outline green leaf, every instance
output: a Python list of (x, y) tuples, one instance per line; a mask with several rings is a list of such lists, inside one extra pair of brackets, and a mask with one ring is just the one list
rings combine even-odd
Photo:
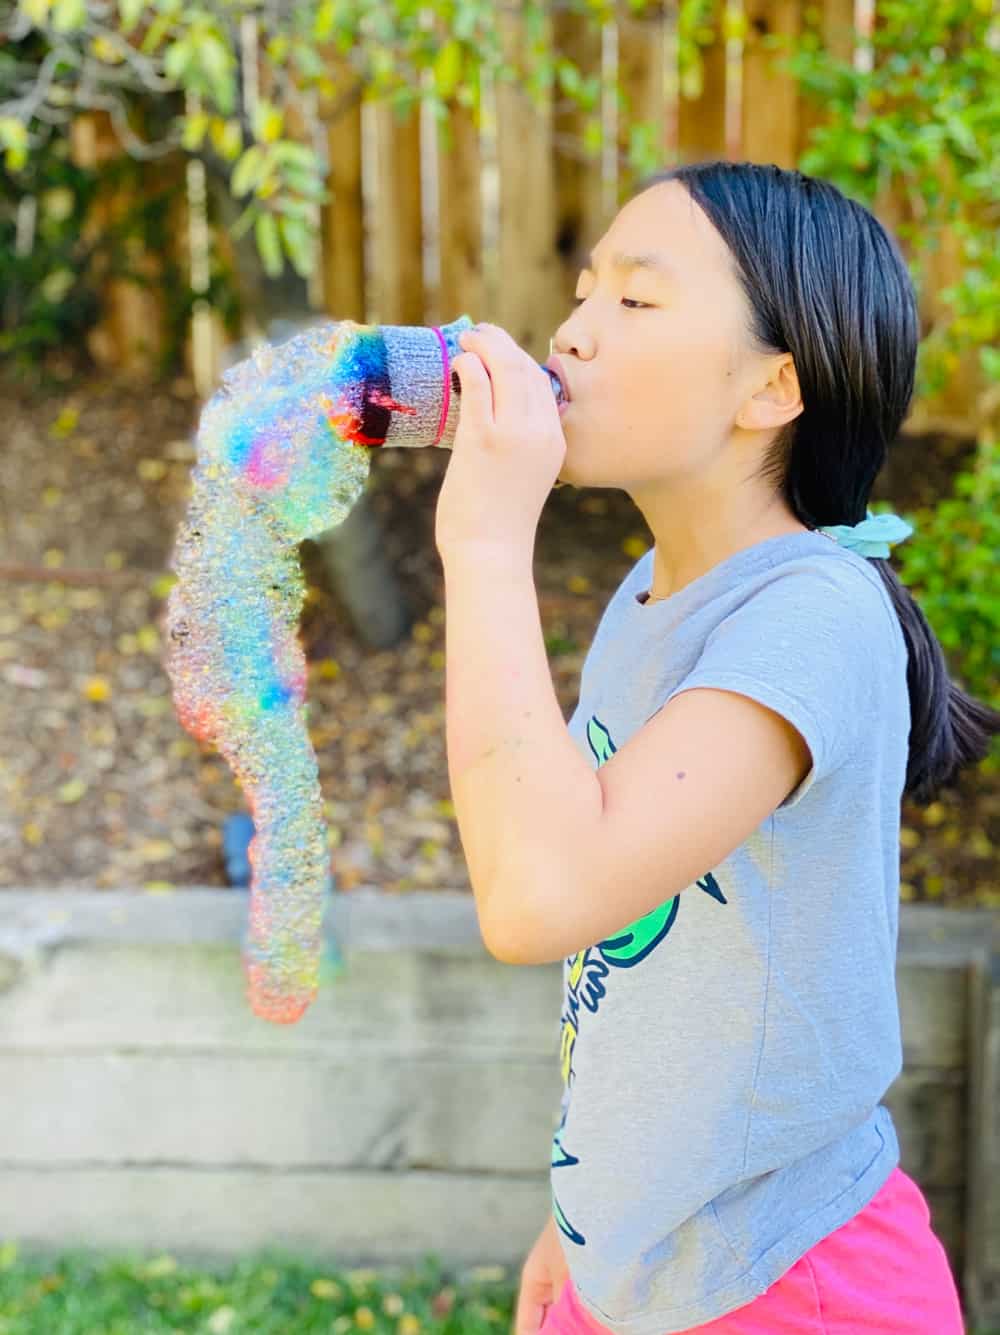
[(159, 14), (150, 25), (140, 44), (140, 51), (144, 54), (150, 54), (156, 51), (162, 40), (170, 30), (172, 25), (172, 17), (167, 14)]
[(603, 139), (603, 130), (601, 118), (597, 116), (589, 116), (586, 121), (583, 138), (585, 150), (591, 155), (597, 155), (601, 150)]
[(184, 123), (181, 142), (183, 147), (186, 151), (194, 153), (200, 149), (209, 125), (210, 117), (206, 112), (196, 112), (187, 117)]
[(62, 33), (70, 32), (83, 27), (87, 17), (86, 0), (57, 0), (53, 10), (52, 24), (54, 31)]
[(124, 34), (130, 33), (137, 24), (148, 4), (148, 0), (118, 0), (119, 11), (121, 16), (121, 29)]
[(258, 207), (256, 202), (251, 202), (236, 221), (229, 227), (229, 235), (235, 241), (239, 241), (254, 224)]
[(0, 146), (21, 150), (27, 147), (28, 139), (27, 127), (15, 117), (0, 117)]
[(481, 10), (473, 4), (459, 4), (451, 20), (451, 29), (458, 40), (466, 42), (473, 42), (477, 35), (478, 22), (481, 15)]
[(222, 120), (213, 119), (211, 136), (213, 144), (221, 156), (228, 161), (234, 161), (240, 154), (242, 150), (242, 128), (239, 119)]
[(284, 33), (277, 33), (268, 41), (265, 49), (268, 60), (275, 65), (282, 65), (286, 60), (288, 55), (290, 42), (288, 34)]
[(266, 166), (263, 149), (256, 144), (249, 147), (237, 163), (231, 178), (231, 192), (238, 198), (246, 194), (255, 187), (261, 178)]
[[(224, 90), (231, 79), (232, 61), (230, 54), (221, 40), (213, 34), (202, 34), (196, 48), (199, 64), (213, 90)], [(217, 104), (224, 100), (224, 91), (221, 96), (216, 95)]]
[(337, 25), (338, 13), (339, 6), (336, 0), (321, 0), (314, 19), (313, 36), (318, 43), (324, 43), (330, 41)]
[(582, 81), (581, 74), (578, 68), (569, 60), (560, 60), (557, 65), (557, 75), (559, 84), (562, 90), (573, 96), (577, 95), (581, 89)]
[(987, 346), (979, 348), (980, 360), (985, 373), (989, 379), (1000, 382), (1000, 350)]
[(285, 140), (274, 144), (272, 151), (273, 158), (278, 163), (283, 164), (287, 163), (294, 164), (304, 169), (318, 171), (319, 167), (319, 159), (317, 153), (310, 146), (291, 140)]
[(255, 235), (259, 252), (268, 276), (275, 278), (279, 277), (284, 269), (279, 232), (276, 217), (270, 212), (263, 212), (257, 216), (255, 224)]
[(285, 197), (277, 199), (274, 205), (275, 211), (289, 217), (308, 221), (313, 215), (315, 205), (311, 202), (286, 195)]
[(283, 170), (283, 177), (289, 188), (305, 199), (315, 203), (322, 203), (329, 202), (330, 195), (326, 189), (319, 169), (312, 173), (308, 173), (295, 166), (286, 166)]
[(314, 262), (314, 252), (315, 234), (308, 224), (299, 219), (285, 216), (279, 219), (279, 229), (284, 240), (286, 249), (299, 276), (305, 278), (310, 276)]
[(438, 52), (433, 64), (433, 74), (438, 95), (444, 100), (451, 97), (461, 77), (463, 65), (463, 48), (459, 41), (452, 39), (445, 43)]
[(164, 58), (164, 70), (167, 77), (176, 82), (181, 82), (192, 61), (194, 53), (187, 38), (181, 38), (170, 46)]
[(255, 138), (262, 143), (273, 143), (279, 140), (284, 123), (284, 115), (281, 109), (265, 98), (260, 98), (254, 108), (253, 125)]
[(310, 79), (320, 79), (326, 71), (325, 63), (311, 46), (299, 41), (293, 49), (292, 58), (301, 74)]
[(42, 27), (48, 22), (51, 5), (51, 0), (21, 0), (21, 10), (25, 17), (35, 26)]

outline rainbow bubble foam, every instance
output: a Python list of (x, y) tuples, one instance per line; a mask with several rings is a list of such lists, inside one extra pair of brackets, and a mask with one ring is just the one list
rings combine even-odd
[(372, 447), (452, 446), (458, 421), (457, 377), (449, 369), (460, 331), (473, 327), (468, 316), (438, 328), (362, 325), (347, 321), (318, 325), (276, 347), (266, 345), (229, 370), (200, 415), (191, 497), (170, 560), (176, 576), (165, 610), (165, 662), (179, 722), (191, 735), (218, 748), (246, 796), (256, 830), (249, 849), (251, 876), (248, 928), (243, 940), (243, 962), (251, 1008), (259, 1017), (281, 1025), (297, 1022), (318, 992), (323, 942), (322, 919), (332, 882), (318, 770), (305, 720), (306, 664), (298, 634), (305, 587), (297, 550), (300, 542), (342, 522), (366, 487)]

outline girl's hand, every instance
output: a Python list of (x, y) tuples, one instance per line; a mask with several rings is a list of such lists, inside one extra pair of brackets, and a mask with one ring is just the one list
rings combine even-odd
[(510, 1335), (534, 1335), (544, 1328), (549, 1309), (558, 1300), (569, 1275), (554, 1219), (551, 1215), (528, 1255), (522, 1267), (513, 1325)]
[(500, 549), (525, 546), (532, 551), (540, 513), (564, 463), (566, 444), (556, 403), (546, 373), (499, 327), (485, 323), (458, 336), (463, 350), (451, 363), (461, 382), (460, 416), (453, 449), (436, 508), (435, 542), (440, 554), (467, 545)]

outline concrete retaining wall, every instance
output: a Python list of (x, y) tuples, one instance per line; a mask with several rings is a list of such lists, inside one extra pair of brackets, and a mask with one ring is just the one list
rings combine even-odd
[[(29, 1252), (75, 1246), (170, 1251), (189, 1259), (225, 1257), (273, 1245), (344, 1265), (405, 1263), (432, 1251), (454, 1265), (498, 1263), (518, 1267), (548, 1214), (550, 1138), (558, 1122), (560, 966), (512, 967), (493, 960), (482, 946), (471, 895), (447, 892), (390, 895), (370, 888), (334, 895), (326, 921), (348, 965), (295, 1026), (275, 1027), (254, 1017), (247, 1004), (239, 953), (249, 898), (244, 890), (191, 889), (173, 893), (1, 891), (0, 903), (0, 1237), (14, 1237)], [(899, 1131), (903, 1168), (921, 1184), (971, 1318), (1000, 1321), (1000, 928), (996, 913), (902, 905), (897, 976), (904, 1044), (904, 1070), (885, 1097)]]

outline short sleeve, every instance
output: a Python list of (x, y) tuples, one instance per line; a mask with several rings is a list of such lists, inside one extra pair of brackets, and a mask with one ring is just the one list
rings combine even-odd
[(839, 563), (828, 571), (815, 568), (783, 569), (719, 622), (709, 634), (694, 666), (667, 697), (698, 687), (712, 687), (744, 694), (780, 714), (794, 726), (806, 742), (813, 762), (809, 771), (779, 806), (779, 810), (795, 806), (816, 782), (835, 772), (846, 760), (865, 730), (875, 726), (877, 681), (886, 668), (886, 656), (894, 652), (886, 608), (880, 591), (859, 571)]

